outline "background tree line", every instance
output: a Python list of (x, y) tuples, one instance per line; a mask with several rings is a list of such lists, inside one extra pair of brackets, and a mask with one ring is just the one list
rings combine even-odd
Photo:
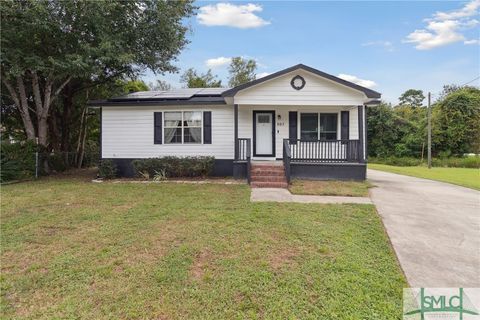
[[(396, 106), (383, 102), (379, 106), (369, 107), (367, 111), (368, 149), (368, 156), (382, 158), (393, 157), (404, 157), (425, 158), (427, 151), (427, 108), (424, 103), (425, 97), (421, 90), (409, 89), (399, 99), (400, 103)], [(480, 89), (473, 87), (460, 87), (453, 85), (446, 85), (432, 105), (432, 155), (438, 157), (461, 156), (467, 153), (480, 153)]]

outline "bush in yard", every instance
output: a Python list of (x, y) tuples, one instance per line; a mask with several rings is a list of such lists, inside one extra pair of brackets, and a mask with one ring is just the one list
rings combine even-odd
[(49, 168), (55, 172), (61, 172), (65, 171), (68, 167), (68, 161), (65, 161), (65, 155), (62, 153), (54, 153), (50, 154), (45, 155), (48, 162), (48, 164)]
[(166, 177), (193, 177), (206, 176), (210, 175), (213, 170), (215, 157), (180, 157), (168, 156), (166, 157), (134, 160), (132, 163), (138, 175), (143, 176), (155, 177), (158, 172), (164, 172)]
[(31, 140), (23, 143), (0, 143), (0, 151), (1, 173), (0, 178), (1, 182), (32, 178), (35, 176), (35, 154), (37, 146)]
[(106, 160), (101, 160), (98, 167), (99, 169), (99, 173), (98, 173), (101, 178), (108, 179), (115, 178), (117, 173), (117, 169), (115, 164), (112, 160), (108, 159), (104, 159)]

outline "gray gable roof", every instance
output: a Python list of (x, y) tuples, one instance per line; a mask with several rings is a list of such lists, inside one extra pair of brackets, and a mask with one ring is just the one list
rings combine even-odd
[(286, 69), (285, 69), (269, 75), (232, 88), (223, 92), (222, 96), (226, 97), (230, 97), (234, 96), (237, 92), (264, 82), (299, 69), (302, 69), (324, 78), (325, 78), (340, 84), (362, 92), (369, 98), (380, 98), (381, 94), (375, 91), (358, 85), (353, 83), (334, 76), (323, 72), (308, 66), (301, 64), (299, 64)]

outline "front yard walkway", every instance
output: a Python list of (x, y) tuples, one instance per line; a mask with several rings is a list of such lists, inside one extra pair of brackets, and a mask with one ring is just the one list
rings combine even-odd
[(408, 281), (412, 287), (480, 287), (480, 192), (470, 189), (446, 183), (373, 170), (368, 170), (368, 180), (378, 187), (370, 189), (371, 197), (379, 212)]
[(372, 203), (369, 197), (362, 197), (340, 196), (326, 196), (306, 195), (302, 195), (292, 194), (289, 190), (281, 188), (252, 188), (251, 199), (252, 202), (286, 202), (307, 203), (340, 204), (370, 204)]

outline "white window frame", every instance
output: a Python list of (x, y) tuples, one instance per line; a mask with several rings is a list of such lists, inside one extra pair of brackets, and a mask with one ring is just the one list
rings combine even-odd
[[(317, 134), (317, 140), (320, 141), (320, 123), (321, 114), (336, 114), (337, 116), (337, 125), (336, 136), (336, 140), (340, 140), (339, 133), (340, 133), (339, 126), (340, 112), (322, 112), (307, 111), (303, 112), (299, 112), (300, 115), (297, 120), (298, 121), (297, 126), (298, 130), (297, 134), (300, 139), (301, 139), (301, 134), (302, 130), (301, 125), (302, 127), (301, 119), (301, 115), (304, 114), (317, 114), (318, 116), (318, 120), (317, 129), (318, 127)], [(333, 141), (331, 140), (321, 140), (324, 141)]]
[[(199, 145), (204, 144), (203, 138), (204, 132), (204, 126), (203, 111), (197, 110), (170, 110), (166, 111), (163, 111), (162, 137), (164, 145), (169, 145), (173, 146), (178, 145)], [(201, 132), (201, 140), (199, 143), (191, 142), (184, 142), (184, 136), (185, 129), (184, 122), (185, 121), (184, 114), (186, 112), (199, 112), (201, 117), (201, 121), (200, 126), (196, 126), (188, 127), (186, 128), (200, 128)], [(165, 115), (167, 113), (181, 113), (181, 127), (180, 125), (181, 131), (181, 143), (171, 143), (165, 141), (165, 128), (180, 128), (178, 127), (174, 127), (166, 126), (165, 123), (166, 120)]]

